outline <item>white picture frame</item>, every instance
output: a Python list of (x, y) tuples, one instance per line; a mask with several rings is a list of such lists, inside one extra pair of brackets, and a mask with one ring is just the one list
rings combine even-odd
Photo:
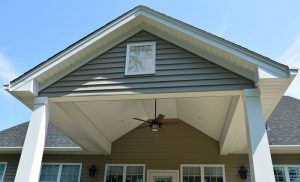
[(138, 75), (151, 74), (155, 74), (155, 70), (156, 50), (156, 42), (141, 42), (139, 43), (128, 43), (127, 45), (126, 56), (125, 75)]

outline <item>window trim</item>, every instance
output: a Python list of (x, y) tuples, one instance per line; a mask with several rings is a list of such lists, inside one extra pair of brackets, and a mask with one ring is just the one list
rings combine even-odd
[(8, 163), (6, 162), (0, 162), (0, 164), (4, 164), (4, 168), (3, 175), (0, 179), (2, 182), (4, 181), (5, 174), (7, 166)]
[(226, 182), (225, 173), (225, 165), (223, 164), (180, 164), (180, 182), (183, 182), (183, 167), (200, 167), (201, 169), (201, 181), (204, 181), (204, 167), (222, 167), (223, 178), (223, 182)]
[[(156, 42), (152, 41), (148, 41), (150, 42), (141, 42), (131, 43), (127, 43), (126, 48), (125, 68), (125, 74), (126, 76), (143, 75), (148, 75), (155, 74), (156, 70)], [(149, 45), (153, 46), (153, 50), (152, 54), (153, 58), (153, 67), (149, 69), (146, 68), (146, 71), (142, 73), (130, 73), (128, 72), (129, 60), (130, 47), (135, 46), (141, 46), (144, 45)]]
[(78, 182), (80, 182), (82, 169), (82, 163), (65, 163), (49, 162), (45, 162), (45, 163), (43, 162), (40, 169), (39, 177), (39, 181), (40, 181), (40, 177), (43, 165), (59, 165), (58, 175), (57, 182), (59, 182), (61, 177), (62, 166), (65, 165), (78, 165), (80, 166), (79, 169)]
[(108, 166), (122, 166), (123, 168), (123, 178), (122, 182), (126, 182), (126, 178), (127, 166), (142, 166), (143, 168), (143, 182), (145, 182), (145, 175), (146, 165), (144, 164), (120, 164), (112, 163), (114, 164), (108, 163), (105, 164), (104, 177), (104, 182), (106, 182), (107, 170)]
[(274, 167), (283, 167), (284, 169), (285, 175), (287, 182), (290, 182), (290, 178), (288, 170), (288, 167), (299, 167), (300, 169), (300, 164), (295, 164), (297, 165), (293, 164), (289, 165), (290, 164), (282, 164), (284, 165), (278, 164), (280, 165), (273, 165), (273, 169), (274, 171)]

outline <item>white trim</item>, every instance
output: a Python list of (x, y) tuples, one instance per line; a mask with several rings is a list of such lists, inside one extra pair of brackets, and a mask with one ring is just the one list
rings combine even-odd
[[(44, 150), (45, 153), (51, 152), (68, 153), (79, 152), (83, 152), (82, 148), (80, 147), (45, 147)], [(22, 152), (23, 147), (0, 147), (0, 153), (18, 153)]]
[(2, 178), (0, 175), (0, 182), (4, 182), (4, 179), (7, 166), (7, 162), (0, 162), (0, 164), (4, 164), (4, 169)]
[(204, 171), (204, 167), (222, 167), (223, 178), (223, 182), (226, 182), (225, 167), (225, 165), (223, 164), (180, 164), (180, 182), (183, 182), (183, 167), (200, 167), (201, 169), (201, 181), (204, 181), (204, 176), (205, 178)]
[(106, 182), (107, 170), (108, 166), (119, 166), (123, 167), (123, 177), (122, 182), (126, 182), (126, 178), (127, 166), (135, 166), (139, 167), (142, 166), (143, 168), (143, 182), (145, 182), (145, 173), (146, 165), (144, 164), (121, 164), (111, 163), (107, 163), (105, 164), (104, 177), (104, 182)]
[[(162, 175), (163, 177), (164, 175), (164, 174), (170, 173), (174, 173), (176, 176), (178, 181), (171, 181), (174, 182), (180, 182), (179, 175), (179, 170), (165, 170), (153, 169), (149, 169), (151, 170), (147, 170), (147, 182), (153, 182), (149, 180), (150, 174), (153, 173), (161, 173)], [(166, 176), (168, 175), (165, 175)]]
[[(125, 71), (125, 75), (129, 75), (127, 76), (134, 75), (142, 75), (151, 74), (155, 74), (156, 68), (156, 42), (140, 42), (138, 43), (129, 43), (127, 44), (126, 53), (126, 58)], [(152, 46), (153, 50), (152, 51), (152, 60), (151, 67), (149, 68), (145, 67), (145, 71), (143, 72), (138, 73), (134, 73), (128, 72), (129, 61), (130, 55), (130, 48), (133, 46), (145, 46), (143, 45), (148, 45)]]
[(286, 164), (282, 165), (280, 164), (278, 165), (273, 165), (273, 170), (275, 166), (276, 167), (283, 167), (284, 169), (286, 180), (286, 182), (290, 182), (290, 178), (288, 170), (289, 167), (295, 167), (300, 168), (300, 165), (290, 165)]
[(39, 180), (40, 182), (40, 177), (43, 165), (59, 165), (59, 169), (58, 174), (57, 182), (60, 182), (62, 167), (62, 166), (67, 165), (81, 166), (79, 168), (78, 182), (80, 182), (82, 169), (82, 163), (62, 163), (50, 162), (46, 162), (44, 163), (43, 161), (42, 166), (40, 170), (39, 177), (38, 181)]
[(178, 20), (155, 11), (149, 8), (143, 7), (144, 12), (141, 10), (141, 14), (148, 18), (156, 21), (171, 28), (188, 35), (198, 40), (200, 40), (208, 44), (223, 50), (239, 57), (252, 63), (260, 66), (265, 68), (272, 72), (282, 76), (288, 76), (289, 74), (287, 71), (288, 67), (284, 65), (272, 60), (254, 52), (240, 46), (236, 44), (221, 38), (197, 28), (185, 23)]
[(272, 154), (300, 154), (300, 145), (270, 145), (270, 149)]
[(204, 42), (208, 44), (221, 49), (259, 66), (269, 70), (281, 76), (288, 77), (290, 73), (288, 67), (286, 66), (270, 60), (258, 54), (245, 49), (230, 42), (220, 38), (216, 36), (211, 35), (199, 29), (175, 19), (162, 14), (145, 7), (140, 6), (130, 11), (119, 18), (114, 20), (104, 27), (97, 31), (93, 33), (81, 41), (76, 43), (62, 52), (55, 56), (49, 60), (44, 64), (32, 70), (24, 75), (13, 83), (9, 83), (9, 90), (12, 91), (31, 80), (57, 65), (66, 59), (70, 57), (99, 40), (105, 36), (111, 33), (115, 30), (121, 27), (127, 23), (135, 19), (140, 16), (143, 16), (163, 24), (169, 27), (185, 34), (196, 39)]
[(38, 76), (44, 72), (57, 65), (66, 59), (72, 56), (78, 52), (82, 50), (98, 40), (109, 34), (123, 25), (136, 18), (135, 13), (137, 12), (135, 11), (128, 13), (117, 19), (112, 22), (99, 30), (93, 33), (79, 42), (76, 43), (62, 52), (58, 53), (59, 54), (55, 56), (49, 60), (46, 61), (46, 64), (41, 65), (38, 69), (31, 70), (30, 72), (24, 75), (20, 78), (14, 83), (13, 84), (9, 83), (9, 90), (12, 91), (16, 89), (22, 85), (22, 82), (27, 82), (33, 79)]

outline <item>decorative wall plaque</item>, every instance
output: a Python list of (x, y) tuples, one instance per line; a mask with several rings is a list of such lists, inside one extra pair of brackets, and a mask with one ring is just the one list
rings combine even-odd
[(125, 75), (131, 75), (150, 74), (154, 74), (155, 72), (155, 63), (156, 47), (156, 43), (154, 42), (144, 42), (142, 43), (135, 43), (127, 44), (126, 60)]

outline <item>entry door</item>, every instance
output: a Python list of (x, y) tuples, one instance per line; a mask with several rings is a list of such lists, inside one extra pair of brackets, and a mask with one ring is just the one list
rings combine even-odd
[(175, 170), (147, 170), (147, 182), (179, 182), (179, 171)]

